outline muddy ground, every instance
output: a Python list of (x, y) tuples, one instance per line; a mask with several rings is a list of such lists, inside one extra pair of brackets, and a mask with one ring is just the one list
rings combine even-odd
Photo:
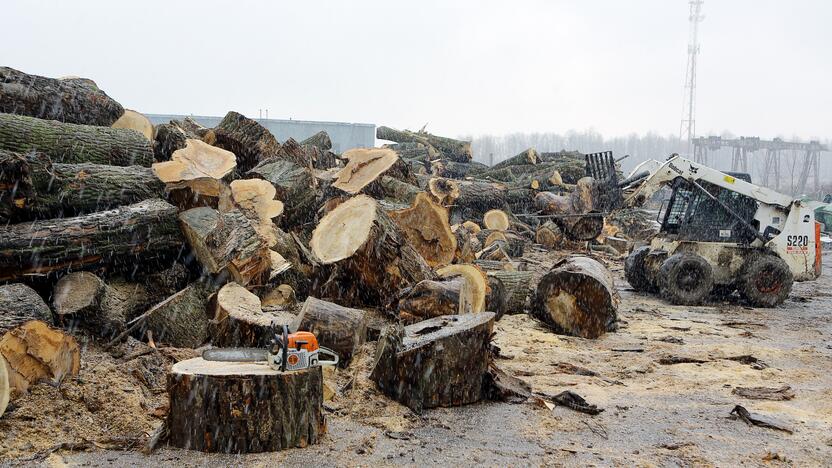
[[(832, 464), (832, 279), (827, 275), (814, 282), (796, 284), (790, 299), (779, 309), (752, 309), (730, 299), (699, 307), (677, 307), (628, 289), (621, 262), (608, 260), (622, 295), (619, 330), (595, 341), (554, 335), (526, 315), (508, 315), (496, 324), (496, 341), (504, 355), (497, 364), (530, 383), (536, 392), (557, 393), (568, 388), (605, 410), (595, 417), (558, 406), (552, 410), (529, 403), (519, 404), (489, 402), (458, 408), (430, 410), (419, 416), (380, 395), (365, 377), (371, 361), (371, 344), (348, 370), (340, 371), (331, 379), (337, 389), (352, 381), (351, 387), (327, 402), (328, 436), (320, 445), (277, 453), (237, 456), (204, 454), (163, 447), (148, 457), (135, 450), (112, 450), (107, 447), (129, 446), (161, 422), (165, 409), (164, 382), (152, 380), (158, 366), (186, 356), (187, 352), (152, 353), (135, 358), (129, 349), (118, 359), (91, 346), (84, 351), (85, 362), (80, 381), (66, 384), (60, 389), (41, 386), (20, 401), (0, 421), (0, 457), (11, 463), (59, 465), (160, 465), (165, 466), (309, 464), (326, 466), (451, 464), (499, 466), (514, 465), (683, 466), (819, 466)], [(728, 415), (738, 403), (755, 414), (775, 418), (793, 434), (749, 425)], [(790, 387), (793, 399), (779, 401), (751, 399), (732, 393), (736, 387)], [(45, 450), (63, 442), (86, 443), (87, 451)], [(556, 254), (536, 254), (540, 272), (552, 263)], [(681, 357), (704, 362), (669, 364)], [(825, 263), (832, 266), (832, 256), (826, 255)]]

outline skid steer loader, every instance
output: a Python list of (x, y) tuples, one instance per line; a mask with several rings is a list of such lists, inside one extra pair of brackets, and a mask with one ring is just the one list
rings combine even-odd
[(815, 220), (813, 209), (806, 203), (749, 182), (750, 178), (727, 174), (674, 155), (661, 165), (647, 165), (648, 171), (631, 175), (626, 182), (624, 206), (639, 206), (664, 186), (670, 188), (672, 193), (664, 209), (660, 211), (660, 230), (649, 245), (634, 249), (625, 261), (626, 278), (633, 288), (639, 291), (657, 292), (674, 304), (696, 305), (702, 303), (709, 294), (727, 295), (736, 290), (753, 306), (772, 307), (782, 303), (788, 296), (794, 281), (812, 280), (821, 275), (820, 226)]

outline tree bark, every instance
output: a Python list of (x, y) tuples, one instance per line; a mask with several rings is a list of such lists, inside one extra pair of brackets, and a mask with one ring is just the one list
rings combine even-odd
[(139, 165), (148, 167), (155, 161), (151, 142), (134, 130), (65, 123), (9, 114), (0, 114), (0, 149), (23, 153), (31, 151), (40, 151), (47, 154), (53, 162), (72, 163), (91, 163), (121, 166)]
[(146, 317), (137, 329), (137, 335), (142, 337), (149, 329), (157, 341), (171, 346), (185, 348), (196, 348), (204, 344), (209, 339), (209, 319), (207, 313), (207, 307), (210, 295), (216, 289), (207, 284), (195, 283), (175, 293), (148, 309)]
[(322, 151), (328, 151), (332, 149), (332, 143), (330, 138), (326, 131), (322, 130), (307, 138), (301, 141), (299, 145), (306, 146), (314, 146), (318, 148)]
[(437, 136), (424, 132), (412, 132), (407, 130), (401, 131), (383, 126), (379, 126), (376, 131), (376, 137), (380, 139), (392, 141), (399, 143), (421, 143), (426, 146), (430, 146), (443, 153), (446, 158), (459, 162), (470, 162), (473, 156), (470, 142), (462, 141), (444, 137)]
[(312, 289), (316, 297), (333, 297), (342, 299), (344, 305), (386, 306), (394, 303), (399, 290), (425, 279), (431, 279), (433, 274), (424, 259), (410, 244), (391, 219), (374, 199), (364, 195), (359, 195), (342, 203), (324, 216), (314, 231), (310, 244), (311, 249), (322, 265), (332, 265), (331, 274)]
[(526, 308), (527, 299), (530, 294), (530, 287), (533, 274), (529, 271), (515, 271), (499, 270), (497, 271), (490, 271), (487, 273), (489, 277), (494, 277), (500, 279), (505, 289), (506, 299), (506, 313), (511, 314), (516, 314), (523, 313)]
[(456, 179), (463, 179), (467, 177), (480, 177), (480, 174), (488, 169), (487, 165), (474, 161), (465, 163), (448, 160), (439, 160), (431, 163), (430, 167), (432, 176)]
[(170, 434), (169, 443), (176, 447), (207, 452), (240, 453), (270, 452), (318, 443), (326, 432), (325, 418), (322, 412), (323, 394), (323, 380), (321, 368), (317, 366), (298, 371), (280, 372), (262, 364), (205, 361), (201, 358), (194, 358), (174, 364), (168, 378), (170, 406), (167, 422)]
[(44, 321), (29, 321), (5, 333), (0, 340), (0, 354), (5, 358), (12, 397), (25, 394), (29, 387), (40, 382), (46, 382), (54, 386), (58, 385), (67, 377), (78, 375), (80, 368), (80, 349), (75, 338), (59, 330), (50, 328)]
[(123, 271), (139, 269), (159, 269), (169, 265), (180, 254), (184, 241), (177, 222), (175, 207), (160, 199), (151, 199), (121, 208), (70, 218), (53, 219), (16, 224), (0, 229), (0, 280), (12, 280), (33, 273), (52, 273), (101, 267), (111, 271)]
[(455, 256), (457, 244), (456, 236), (451, 232), (447, 212), (445, 208), (431, 200), (430, 196), (424, 192), (416, 195), (414, 202), (410, 208), (389, 212), (390, 216), (410, 243), (432, 268), (446, 265), (451, 263)]
[(150, 168), (135, 166), (123, 167), (85, 163), (79, 164), (52, 163), (48, 156), (42, 153), (19, 154), (0, 150), (0, 186), (14, 188), (0, 192), (0, 222), (18, 222), (36, 219), (61, 218), (110, 209), (152, 198), (164, 197), (164, 184), (155, 176)]
[(30, 287), (20, 283), (13, 283), (0, 286), (0, 335), (11, 329), (31, 320), (40, 320), (48, 323), (52, 323), (52, 314), (49, 308), (42, 298)]
[(242, 175), (263, 160), (281, 155), (282, 149), (279, 143), (271, 133), (259, 123), (236, 112), (230, 111), (219, 124), (205, 135), (204, 140), (208, 143), (234, 153), (237, 158), (237, 174)]
[(339, 354), (339, 367), (347, 367), (352, 357), (366, 340), (368, 320), (363, 310), (344, 307), (308, 296), (299, 313), (290, 326), (290, 331), (308, 331), (313, 333), (321, 346), (327, 347)]
[(90, 80), (76, 79), (66, 80), (49, 78), (25, 73), (8, 67), (0, 67), (0, 112), (70, 123), (109, 127), (125, 112), (120, 104), (108, 96)]
[(529, 148), (518, 154), (492, 166), (492, 170), (500, 169), (512, 166), (523, 165), (537, 165), (541, 161), (536, 150), (532, 148)]
[(588, 257), (576, 257), (567, 258), (554, 265), (551, 271), (542, 277), (538, 285), (531, 309), (531, 314), (551, 327), (556, 333), (591, 338), (597, 338), (605, 333), (616, 329), (617, 311), (620, 299), (609, 270), (600, 263)]
[(429, 280), (421, 281), (411, 288), (407, 288), (401, 292), (401, 296), (398, 302), (399, 319), (404, 323), (413, 323), (440, 316), (470, 313), (472, 300), (471, 291), (464, 278), (458, 276), (449, 279), (437, 281)]
[(547, 221), (537, 228), (535, 238), (535, 242), (549, 249), (553, 249), (559, 247), (563, 241), (563, 234), (562, 230), (558, 225), (551, 221)]
[(491, 360), (488, 348), (494, 323), (494, 313), (441, 316), (404, 327), (394, 325), (387, 328), (380, 339), (376, 353), (376, 362), (370, 377), (383, 393), (418, 412), (428, 408), (457, 406), (476, 402), (483, 398), (483, 380)]

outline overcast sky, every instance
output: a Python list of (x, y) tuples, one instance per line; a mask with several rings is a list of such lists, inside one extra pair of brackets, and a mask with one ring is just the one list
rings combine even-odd
[[(429, 131), (451, 135), (595, 129), (609, 136), (649, 132), (678, 134), (688, 33), (687, 0), (443, 1), (155, 1), (60, 1), (4, 0), (0, 45), (0, 64), (47, 76), (77, 75), (91, 78), (123, 105), (141, 112), (222, 115), (232, 109), (256, 118), (260, 108), (268, 108), (271, 118), (363, 122), (417, 129), (427, 122)], [(701, 25), (697, 122), (698, 134), (728, 130), (738, 135), (832, 137), (829, 113), (832, 102), (832, 2), (825, 0), (705, 0)]]

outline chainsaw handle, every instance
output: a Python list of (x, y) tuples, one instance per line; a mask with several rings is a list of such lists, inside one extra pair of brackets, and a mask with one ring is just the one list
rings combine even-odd
[[(339, 356), (333, 351), (327, 348), (323, 347), (318, 348), (319, 357), (318, 361), (318, 365), (322, 366), (327, 365), (332, 365), (334, 366), (338, 364), (339, 360)], [(328, 356), (332, 358), (332, 360), (326, 360), (320, 359), (320, 356)]]

